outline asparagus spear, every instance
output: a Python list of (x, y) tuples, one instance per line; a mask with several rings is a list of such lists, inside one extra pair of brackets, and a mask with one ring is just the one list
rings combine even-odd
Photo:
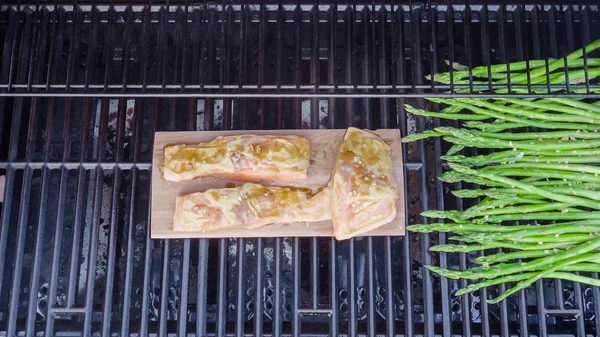
[(564, 140), (564, 141), (580, 139), (600, 139), (600, 133), (578, 130), (557, 131), (541, 132), (531, 132), (509, 133), (491, 133), (474, 130), (469, 130), (469, 132), (477, 136), (493, 138), (516, 141), (523, 140), (534, 140), (557, 139)]
[(460, 173), (471, 175), (512, 186), (527, 191), (532, 194), (536, 194), (557, 201), (587, 207), (594, 209), (600, 209), (600, 203), (592, 201), (588, 199), (581, 198), (562, 194), (554, 193), (532, 185), (525, 184), (517, 180), (491, 173), (482, 172), (478, 170), (474, 170), (454, 163), (449, 163), (449, 166)]
[(471, 222), (478, 223), (499, 223), (507, 221), (531, 221), (535, 220), (539, 221), (543, 220), (556, 221), (566, 220), (565, 221), (593, 219), (591, 220), (596, 220), (600, 219), (600, 212), (538, 212), (540, 213), (518, 214), (509, 214), (489, 216), (479, 219), (472, 219)]
[(505, 130), (518, 128), (522, 128), (525, 126), (520, 123), (513, 122), (495, 123), (488, 123), (476, 121), (468, 121), (462, 124), (466, 126), (471, 128), (475, 128), (490, 134), (494, 134)]
[[(499, 98), (498, 101), (503, 101), (512, 103), (518, 106), (522, 106), (535, 108), (544, 110), (545, 111), (552, 111), (559, 112), (567, 114), (587, 117), (595, 119), (599, 118), (597, 108), (592, 110), (585, 109), (587, 107), (586, 103), (574, 102), (569, 105), (580, 105), (576, 107), (567, 106), (559, 104), (554, 103), (547, 103), (542, 100), (533, 101), (523, 100), (511, 98)], [(471, 102), (475, 101), (474, 104), (478, 101), (476, 100), (466, 100), (467, 102)], [(561, 102), (569, 101), (564, 99)], [(582, 104), (584, 108), (581, 107)]]
[(566, 241), (562, 242), (558, 242), (537, 244), (515, 244), (504, 241), (498, 241), (496, 242), (488, 242), (484, 244), (464, 245), (447, 244), (434, 246), (430, 248), (430, 252), (448, 252), (446, 253), (460, 252), (464, 253), (498, 248), (517, 249), (526, 251), (530, 250), (561, 249), (571, 248), (579, 242), (570, 242)]
[[(446, 270), (438, 267), (433, 267), (437, 273), (449, 278), (463, 278), (468, 279), (493, 278), (516, 273), (536, 270), (543, 267), (551, 266), (564, 260), (583, 262), (591, 258), (591, 255), (598, 255), (597, 253), (591, 254), (586, 254), (600, 248), (600, 238), (595, 238), (591, 240), (577, 245), (569, 249), (560, 251), (553, 255), (526, 262), (514, 264), (499, 265), (485, 269), (474, 269), (463, 271)], [(580, 258), (584, 255), (585, 259)]]
[(491, 300), (486, 301), (491, 304), (497, 303), (520, 290), (525, 288), (529, 286), (538, 280), (548, 275), (558, 271), (565, 266), (587, 261), (592, 257), (598, 254), (580, 254), (575, 256), (574, 256), (569, 259), (565, 259), (556, 263), (549, 268), (543, 270), (518, 283), (515, 287), (509, 289), (504, 292), (497, 297)]
[[(516, 198), (516, 200), (528, 200), (528, 203), (540, 203), (538, 202), (533, 202), (529, 199), (539, 197), (539, 196), (532, 195), (518, 189), (504, 188), (493, 188), (491, 189), (474, 189), (470, 190), (468, 189), (451, 192), (456, 196), (462, 198), (476, 198), (486, 196), (496, 199), (511, 199)], [(600, 200), (600, 192), (593, 190), (598, 188), (598, 185), (594, 184), (581, 184), (574, 186), (578, 188), (568, 186), (566, 187), (557, 187), (553, 186), (547, 187), (550, 191), (563, 194), (571, 194), (581, 196), (595, 200)], [(505, 202), (510, 202), (510, 200)]]
[(423, 233), (442, 232), (454, 232), (459, 233), (463, 232), (482, 233), (508, 233), (521, 232), (530, 230), (551, 235), (557, 233), (578, 232), (589, 229), (598, 230), (600, 227), (600, 220), (583, 220), (585, 221), (568, 222), (545, 225), (520, 225), (510, 226), (483, 224), (476, 224), (471, 222), (449, 223), (415, 224), (417, 225), (406, 226), (408, 231)]
[(504, 252), (496, 254), (476, 257), (475, 262), (483, 265), (491, 265), (497, 263), (510, 261), (514, 260), (536, 258), (544, 257), (552, 255), (558, 252), (558, 250), (550, 250), (540, 250), (522, 251), (520, 250), (512, 252)]
[(446, 155), (452, 155), (457, 153), (463, 150), (465, 146), (461, 145), (457, 145), (455, 144), (447, 151)]
[[(506, 72), (508, 68), (506, 64), (496, 64), (498, 65), (482, 66), (474, 68), (470, 71), (464, 65), (460, 68), (465, 70), (454, 71), (452, 74), (454, 79), (470, 78), (471, 73), (473, 77), (487, 77), (489, 73), (496, 74)], [(543, 60), (532, 60), (530, 61), (525, 61), (510, 63), (510, 68), (511, 72), (528, 69), (534, 69), (540, 67), (545, 67), (547, 61)], [(426, 79), (430, 80), (433, 79), (438, 82), (443, 83), (448, 79), (447, 85), (449, 83), (450, 73), (440, 73), (433, 75), (427, 75)], [(577, 67), (576, 63), (574, 63), (573, 67)], [(588, 66), (589, 64), (589, 59), (588, 60)]]
[(488, 166), (481, 169), (482, 172), (486, 172), (493, 173), (501, 170), (517, 168), (518, 169), (524, 169), (528, 168), (542, 170), (550, 170), (563, 171), (585, 173), (592, 174), (597, 177), (600, 173), (600, 167), (593, 166), (589, 165), (569, 164), (557, 164), (542, 162), (538, 163), (513, 163), (501, 165)]
[(597, 105), (592, 104), (583, 102), (578, 100), (563, 98), (546, 98), (541, 100), (542, 102), (547, 101), (551, 102), (552, 103), (559, 103), (564, 105), (573, 107), (579, 109), (588, 110), (598, 112), (600, 112), (600, 107)]
[[(504, 277), (485, 281), (469, 285), (465, 288), (460, 289), (454, 294), (457, 296), (463, 295), (483, 288), (508, 282), (512, 282), (525, 280), (537, 274), (534, 272), (520, 274), (508, 275)], [(547, 278), (559, 279), (592, 285), (593, 286), (600, 287), (600, 280), (584, 276), (573, 274), (566, 272), (552, 272), (545, 276)], [(572, 267), (579, 269), (580, 264), (574, 264)]]
[(600, 146), (600, 139), (587, 140), (583, 139), (578, 140), (562, 139), (539, 140), (517, 141), (507, 140), (484, 136), (477, 132), (472, 132), (468, 130), (449, 127), (439, 127), (432, 131), (427, 131), (423, 133), (411, 135), (408, 139), (409, 142), (418, 137), (426, 138), (440, 136), (445, 136), (445, 139), (451, 139), (453, 143), (458, 144), (483, 148), (508, 148), (514, 151), (520, 150), (541, 151), (554, 151), (557, 153), (568, 150), (572, 151), (575, 150), (575, 155), (580, 150), (596, 148)]
[[(566, 182), (570, 181), (573, 182), (579, 182), (600, 183), (600, 177), (598, 177), (593, 174), (588, 174), (580, 172), (559, 171), (555, 171), (546, 169), (518, 169), (508, 168), (504, 170), (493, 173), (498, 176), (526, 177), (545, 178), (558, 179), (562, 179)], [(481, 176), (480, 178), (486, 178)]]
[(533, 213), (556, 210), (563, 211), (567, 210), (574, 211), (571, 204), (567, 203), (561, 203), (558, 202), (554, 203), (544, 203), (531, 205), (519, 206), (515, 206), (492, 209), (484, 209), (482, 210), (478, 208), (472, 210), (470, 209), (457, 215), (457, 219), (469, 219), (474, 217), (489, 216), (507, 214), (524, 214)]
[[(492, 79), (507, 79), (507, 71), (510, 66), (511, 80), (511, 84), (526, 84), (527, 81), (520, 81), (518, 83), (512, 79), (512, 78), (516, 72), (524, 70), (530, 70), (541, 67), (545, 68), (546, 62), (545, 60), (530, 60), (510, 63), (508, 67), (506, 64), (498, 64), (489, 66), (482, 66), (474, 68), (471, 72), (466, 69), (453, 72), (452, 75), (455, 81), (467, 78), (472, 74), (473, 77), (482, 77), (487, 78), (491, 73)], [(450, 84), (450, 72), (434, 74), (433, 76), (428, 74), (425, 79), (434, 80), (439, 83)], [(577, 59), (568, 63), (569, 69), (579, 68), (584, 66), (584, 59)], [(600, 59), (594, 58), (587, 58), (587, 66), (591, 67), (600, 65)], [(554, 60), (550, 58), (549, 62), (553, 62)]]
[(444, 160), (457, 162), (465, 165), (474, 166), (481, 166), (499, 162), (520, 161), (523, 157), (532, 158), (540, 158), (540, 160), (535, 162), (572, 162), (574, 163), (579, 161), (579, 158), (592, 158), (590, 163), (594, 163), (600, 155), (600, 149), (584, 149), (582, 150), (560, 151), (539, 151), (525, 150), (517, 151), (509, 150), (494, 152), (487, 155), (481, 155), (468, 157), (464, 156), (455, 156), (447, 155), (442, 157)]
[(443, 182), (450, 183), (463, 182), (467, 182), (476, 184), (484, 186), (497, 186), (508, 187), (508, 185), (498, 182), (491, 181), (486, 179), (461, 173), (454, 171), (448, 171), (443, 174), (437, 179)]
[(526, 150), (547, 152), (553, 150), (558, 153), (562, 151), (575, 151), (575, 154), (581, 150), (594, 149), (600, 146), (600, 140), (585, 141), (585, 140), (580, 141), (562, 142), (558, 141), (552, 142), (549, 141), (545, 142), (518, 142), (494, 140), (481, 137), (469, 139), (456, 137), (454, 136), (443, 136), (443, 139), (454, 144), (461, 145), (467, 147), (475, 147), (493, 149), (513, 149), (513, 151)]
[(464, 234), (460, 236), (455, 236), (451, 237), (452, 240), (459, 241), (484, 244), (488, 242), (497, 242), (506, 241), (512, 243), (552, 243), (575, 242), (584, 242), (589, 240), (593, 237), (598, 235), (587, 233), (571, 233), (555, 235), (548, 235), (520, 236), (515, 234), (515, 233), (503, 235), (492, 235), (488, 236), (485, 234), (477, 233), (475, 234)]
[[(528, 77), (532, 79), (539, 77), (545, 76), (547, 72), (551, 72), (564, 66), (565, 60), (567, 65), (583, 56), (583, 48), (569, 54), (565, 59), (558, 59), (548, 64), (547, 69), (544, 67), (536, 68), (527, 73), (516, 75), (513, 77), (511, 77), (511, 81), (514, 81), (514, 83), (521, 81), (527, 81)], [(600, 40), (596, 40), (590, 44), (585, 47), (586, 53), (588, 53), (600, 47)], [(507, 83), (505, 80), (501, 83)]]
[(464, 103), (441, 98), (429, 98), (430, 101), (438, 103), (443, 103), (452, 102), (452, 104), (469, 110), (477, 114), (488, 116), (491, 118), (495, 118), (512, 122), (517, 123), (523, 127), (534, 127), (550, 129), (559, 129), (582, 130), (589, 130), (591, 131), (599, 129), (599, 125), (579, 123), (560, 122), (552, 121), (543, 121), (531, 120), (527, 118), (519, 117), (520, 113), (516, 110), (515, 115), (505, 114), (492, 110), (483, 109)]
[(600, 117), (596, 112), (568, 107), (564, 107), (556, 104), (549, 104), (509, 98), (501, 98), (496, 100), (501, 101), (506, 101), (515, 104), (537, 108), (546, 111), (554, 111), (561, 112), (561, 114), (555, 114), (522, 109), (480, 99), (458, 98), (457, 100), (464, 103), (471, 104), (475, 106), (489, 109), (504, 113), (526, 116), (532, 118), (544, 120), (587, 123), (592, 124), (597, 124)]
[(483, 225), (466, 222), (462, 222), (458, 223), (442, 223), (420, 224), (410, 225), (405, 228), (409, 231), (421, 233), (446, 232), (480, 232), (484, 233), (495, 232), (503, 232), (518, 231), (520, 226), (511, 226), (489, 225)]
[(405, 106), (405, 110), (414, 114), (428, 117), (432, 117), (457, 120), (462, 120), (479, 121), (489, 119), (489, 117), (480, 115), (469, 114), (461, 113), (434, 112), (415, 108), (407, 104)]
[(531, 163), (550, 163), (565, 164), (586, 163), (590, 164), (595, 163), (600, 163), (600, 157), (593, 156), (555, 157), (537, 156), (533, 155), (529, 156), (524, 156), (524, 152), (518, 152), (514, 155), (514, 151), (509, 151), (510, 157), (494, 159), (495, 158), (487, 158), (484, 156), (467, 157), (463, 156), (452, 156), (446, 155), (441, 157), (441, 159), (462, 164), (468, 166), (481, 166), (494, 164)]

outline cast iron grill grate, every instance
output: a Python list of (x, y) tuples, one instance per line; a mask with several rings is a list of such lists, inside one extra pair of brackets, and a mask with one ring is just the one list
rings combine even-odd
[[(446, 239), (443, 235), (408, 235), (404, 238), (361, 238), (339, 243), (327, 238), (293, 239), (149, 240), (148, 233), (151, 152), (154, 131), (181, 130), (380, 127), (400, 128), (403, 135), (432, 127), (437, 122), (406, 114), (403, 104), (437, 109), (421, 97), (461, 88), (458, 84), (448, 87), (427, 83), (423, 75), (447, 70), (445, 60), (474, 66), (528, 59), (559, 57), (598, 38), (598, 5), (582, 1), (575, 5), (486, 5), (442, 2), (401, 4), (396, 2), (304, 5), (293, 3), (173, 3), (167, 6), (147, 4), (28, 3), (4, 4), (0, 12), (0, 174), (5, 182), (0, 227), (0, 335), (180, 335), (351, 336), (596, 335), (599, 322), (594, 310), (600, 303), (600, 290), (567, 282), (544, 281), (499, 305), (487, 305), (483, 299), (500, 290), (495, 288), (456, 298), (453, 293), (463, 282), (437, 278), (421, 267), (426, 263), (463, 268), (473, 256), (429, 255), (427, 248)], [(442, 144), (433, 141), (404, 145), (408, 223), (422, 222), (419, 212), (436, 207), (462, 207), (435, 178), (443, 169), (439, 160)], [(598, 89), (598, 84), (587, 82), (559, 89)]]

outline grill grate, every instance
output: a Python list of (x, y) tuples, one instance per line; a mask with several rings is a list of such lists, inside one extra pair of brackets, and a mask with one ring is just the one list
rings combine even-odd
[[(498, 305), (487, 305), (483, 299), (502, 289), (492, 288), (457, 298), (452, 295), (465, 281), (441, 279), (427, 272), (423, 264), (465, 268), (472, 256), (427, 254), (428, 247), (446, 239), (445, 234), (353, 239), (342, 243), (328, 238), (225, 239), (213, 240), (150, 240), (148, 233), (151, 153), (154, 131), (179, 130), (380, 127), (399, 128), (404, 135), (435, 126), (437, 122), (406, 114), (402, 108), (405, 102), (420, 108), (437, 109), (420, 97), (462, 87), (433, 85), (422, 78), (427, 74), (446, 70), (445, 59), (471, 66), (564, 55), (600, 36), (592, 28), (600, 19), (597, 4), (557, 5), (472, 5), (442, 3), (324, 4), (319, 5), (223, 3), (152, 5), (27, 4), (23, 2), (3, 6), (0, 12), (0, 175), (6, 176), (0, 226), (0, 336), (31, 335), (95, 335), (295, 336), (534, 335), (596, 335), (599, 321), (594, 309), (600, 306), (599, 289), (561, 281), (543, 281)], [(443, 144), (433, 141), (404, 145), (408, 224), (421, 222), (420, 211), (431, 208), (464, 206), (446, 192), (451, 188), (434, 179), (443, 169), (439, 160)], [(598, 84), (588, 82), (562, 89), (598, 89)]]
[[(384, 97), (415, 96), (415, 90), (427, 95), (455, 89), (485, 90), (493, 85), (467, 84), (434, 85), (415, 80), (415, 72), (440, 68), (446, 60), (478, 65), (562, 55), (591, 38), (590, 26), (598, 20), (597, 5), (552, 6), (520, 5), (473, 5), (468, 7), (443, 3), (398, 5), (388, 2), (376, 3), (307, 5), (206, 3), (165, 6), (99, 5), (29, 5), (19, 2), (14, 5), (4, 6), (0, 20), (3, 24), (3, 58), (0, 88), (5, 95), (82, 95), (196, 97)], [(564, 85), (507, 85), (511, 88), (544, 89), (599, 89), (598, 83)]]

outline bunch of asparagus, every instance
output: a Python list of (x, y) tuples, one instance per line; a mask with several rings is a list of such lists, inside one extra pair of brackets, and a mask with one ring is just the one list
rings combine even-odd
[[(600, 272), (600, 166), (592, 165), (600, 162), (600, 102), (591, 102), (578, 98), (505, 98), (488, 99), (474, 98), (429, 98), (431, 102), (447, 105), (441, 112), (425, 111), (406, 104), (406, 110), (413, 114), (462, 121), (462, 128), (442, 127), (405, 137), (403, 141), (408, 142), (431, 137), (441, 137), (453, 145), (443, 158), (451, 169), (438, 179), (450, 183), (461, 181), (476, 184), (480, 188), (452, 191), (458, 198), (478, 198), (479, 202), (466, 210), (427, 211), (421, 214), (427, 217), (451, 220), (445, 223), (410, 225), (407, 229), (414, 232), (449, 232), (455, 234), (448, 238), (458, 243), (434, 246), (430, 250), (440, 252), (469, 252), (486, 250), (488, 254), (474, 259), (480, 266), (463, 271), (450, 270), (428, 265), (430, 270), (448, 278), (460, 278), (479, 281), (459, 290), (457, 296), (485, 287), (507, 282), (518, 282), (515, 286), (487, 302), (497, 303), (542, 278), (556, 278), (600, 286), (600, 280), (579, 274), (578, 272)], [(474, 78), (483, 83), (505, 84), (510, 74), (512, 84), (539, 83), (562, 84), (568, 79), (569, 83), (580, 83), (582, 79), (591, 80), (600, 75), (600, 59), (586, 58), (584, 63), (583, 48), (559, 60), (521, 62), (469, 70), (456, 65), (452, 76), (455, 84)], [(494, 149), (490, 154), (470, 156), (459, 154), (465, 148)], [(450, 73), (442, 73), (431, 77), (436, 81), (449, 83)], [(600, 47), (599, 40), (585, 47), (585, 55)]]

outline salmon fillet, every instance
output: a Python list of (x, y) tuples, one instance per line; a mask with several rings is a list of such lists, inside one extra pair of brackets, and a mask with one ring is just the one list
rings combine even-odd
[(370, 132), (350, 127), (345, 134), (344, 139), (334, 164), (333, 174), (329, 184), (331, 189), (331, 211), (334, 230), (334, 235), (339, 241), (362, 234), (392, 221), (396, 216), (396, 202), (398, 197), (396, 189), (396, 183), (392, 174), (391, 148), (378, 136)]
[(331, 215), (329, 211), (330, 190), (326, 187), (314, 194), (309, 189), (285, 187), (269, 187), (253, 183), (246, 183), (238, 187), (206, 190), (208, 191), (179, 196), (176, 201), (176, 208), (174, 216), (174, 231), (208, 231), (222, 229), (245, 228), (249, 229), (275, 223), (300, 222), (316, 222), (331, 219)]
[(273, 136), (240, 135), (234, 136), (219, 137), (208, 143), (203, 143), (196, 145), (172, 145), (164, 147), (164, 159), (161, 169), (164, 180), (180, 182), (208, 176), (254, 182), (261, 180), (288, 180), (303, 179), (307, 177), (307, 170), (310, 164), (310, 144), (307, 139), (296, 136)]

